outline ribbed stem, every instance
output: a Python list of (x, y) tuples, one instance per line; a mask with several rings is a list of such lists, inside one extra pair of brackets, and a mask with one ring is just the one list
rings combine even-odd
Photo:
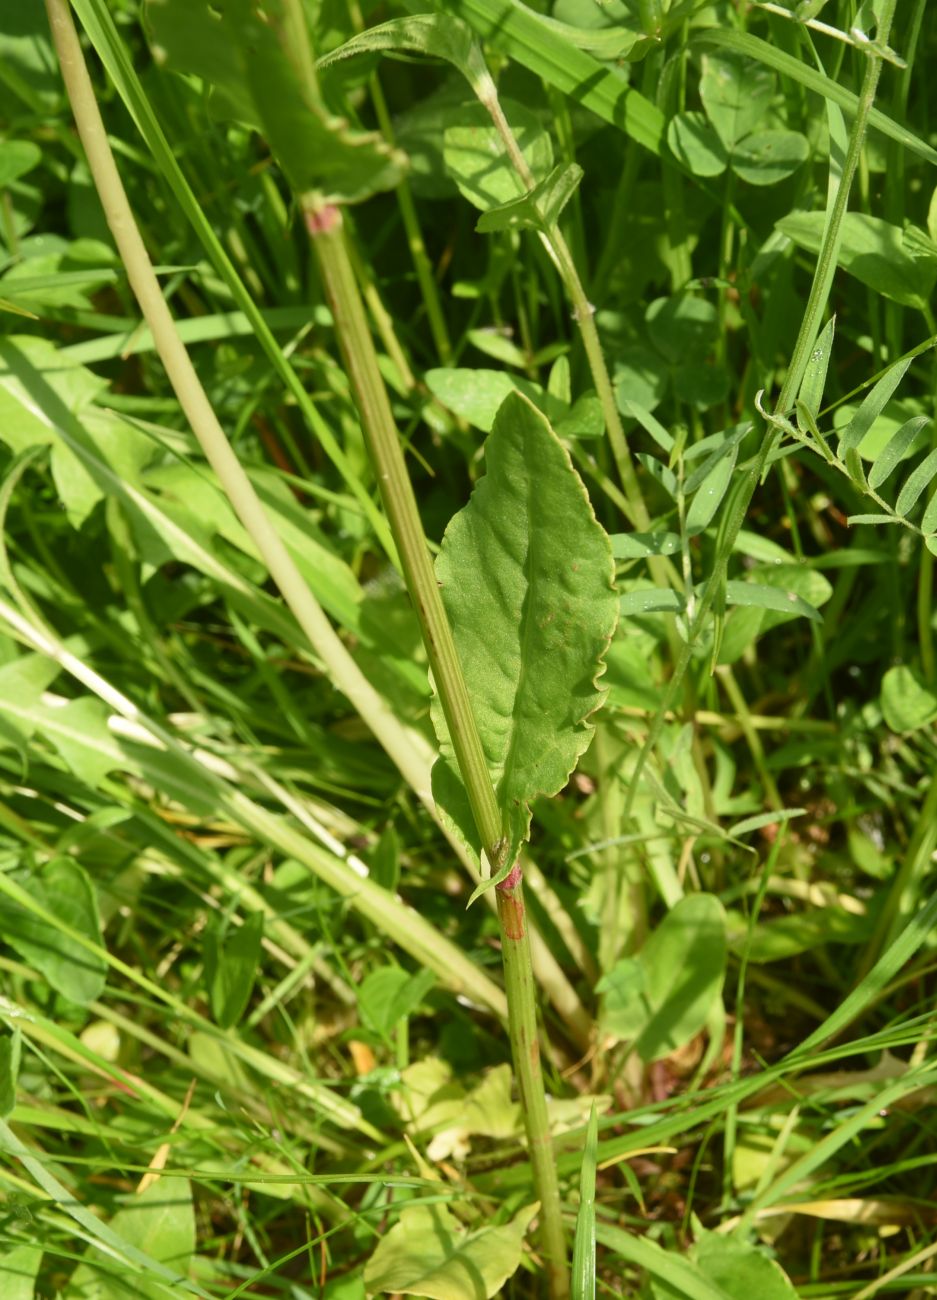
[(502, 821), (451, 632), (437, 584), (393, 416), (342, 233), (342, 214), (336, 206), (310, 204), (304, 212), (334, 324), (341, 354), (361, 416), (363, 428), (410, 594), (422, 627), (431, 670), (482, 843), (492, 867), (497, 870), (504, 847)]
[(518, 866), (496, 890), (510, 1033), (515, 1072), (536, 1191), (541, 1203), (541, 1245), (547, 1267), (549, 1291), (552, 1300), (566, 1300), (570, 1286), (567, 1259), (567, 1242), (561, 1215), (558, 1179), (543, 1082), (536, 1015), (536, 996), (532, 970), (529, 937), (521, 874)]

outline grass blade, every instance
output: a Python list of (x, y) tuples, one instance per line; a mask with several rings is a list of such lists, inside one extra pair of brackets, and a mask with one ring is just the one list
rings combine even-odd
[(572, 1266), (571, 1289), (572, 1300), (594, 1300), (596, 1285), (596, 1230), (595, 1193), (597, 1154), (597, 1111), (593, 1101), (588, 1126), (580, 1176), (580, 1201), (577, 1216)]

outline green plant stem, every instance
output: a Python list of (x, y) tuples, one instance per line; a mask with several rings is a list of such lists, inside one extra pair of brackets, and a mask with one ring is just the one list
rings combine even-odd
[(536, 999), (531, 962), (527, 919), (520, 868), (516, 866), (510, 876), (496, 889), (510, 1033), (521, 1109), (524, 1118), (535, 1188), (541, 1203), (542, 1224), (541, 1243), (547, 1266), (549, 1293), (553, 1300), (564, 1300), (569, 1294), (566, 1234), (561, 1216), (558, 1178), (544, 1090), (536, 1016)]
[(437, 584), (396, 427), (344, 241), (342, 213), (335, 205), (317, 206), (314, 200), (303, 209), (333, 319), (342, 357), (362, 419), (362, 424), (407, 585), (422, 627), (432, 674), (479, 832), (491, 867), (498, 870), (504, 848), (501, 818), (451, 632)]
[(130, 283), (174, 391), (206, 457), (243, 525), (256, 543), (270, 573), (301, 628), (335, 684), (365, 720), (410, 785), (429, 806), (433, 798), (427, 784), (428, 769), (422, 740), (403, 727), (385, 700), (365, 678), (317, 602), (276, 531), (218, 421), (196, 373), (167, 306), (122, 185), (89, 78), (67, 0), (46, 0), (50, 25), (71, 106), (98, 193)]
[[(475, 822), (493, 872), (502, 868), (506, 843), (501, 817), (452, 635), (435, 577), (396, 427), (342, 235), (342, 215), (338, 208), (311, 200), (303, 208), (332, 315), (341, 352), (359, 409), (363, 427), (408, 586), (420, 623), (433, 677)], [(548, 1264), (552, 1300), (563, 1300), (568, 1294), (568, 1273), (559, 1195), (542, 1078), (530, 940), (521, 890), (521, 869), (517, 864), (497, 891), (512, 1051), (536, 1187), (541, 1204), (543, 1245)]]
[[(559, 273), (573, 309), (573, 315), (579, 327), (590, 371), (602, 409), (613, 457), (628, 501), (630, 520), (638, 531), (649, 531), (651, 521), (636, 474), (595, 323), (595, 309), (589, 301), (566, 241), (558, 226), (554, 224), (540, 236)], [(536, 181), (499, 103), (494, 83), (477, 85), (476, 92), (489, 113), (521, 182), (529, 192), (535, 187)]]

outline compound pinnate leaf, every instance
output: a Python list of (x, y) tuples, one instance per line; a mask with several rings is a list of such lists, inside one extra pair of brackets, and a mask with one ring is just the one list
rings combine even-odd
[[(520, 394), (511, 393), (501, 407), (486, 445), (486, 471), (465, 508), (450, 521), (435, 568), (462, 665), (513, 857), (529, 832), (531, 800), (560, 791), (593, 735), (589, 716), (602, 704), (605, 692), (595, 681), (604, 670), (603, 656), (616, 626), (618, 601), (613, 585), (613, 565), (609, 538), (596, 520), (584, 488), (566, 452), (544, 416)], [(438, 701), (433, 712), (443, 756), (440, 764), (451, 773), (451, 749)], [(434, 791), (453, 786), (434, 779)]]

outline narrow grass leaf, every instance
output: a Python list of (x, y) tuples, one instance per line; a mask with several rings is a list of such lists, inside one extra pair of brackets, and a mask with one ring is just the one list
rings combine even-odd
[(16, 1103), (16, 1093), (21, 1057), (21, 1029), (17, 1025), (12, 1030), (4, 1031), (0, 1036), (0, 1117), (5, 1118), (12, 1112)]
[(667, 1250), (646, 1237), (631, 1233), (600, 1220), (596, 1225), (596, 1239), (621, 1259), (645, 1271), (654, 1279), (664, 1284), (670, 1293), (688, 1300), (736, 1300), (730, 1293), (706, 1277), (697, 1264), (673, 1251)]
[(794, 808), (757, 814), (742, 820), (730, 826), (727, 831), (727, 835), (734, 837), (750, 833), (765, 826), (780, 824), (800, 816), (806, 815), (807, 810), (802, 808)]
[[(522, 396), (513, 392), (504, 401), (485, 446), (486, 470), (466, 507), (449, 522), (435, 567), (439, 581), (511, 847), (510, 861), (528, 834), (532, 799), (561, 790), (592, 737), (591, 715), (602, 703), (605, 692), (596, 682), (603, 669), (603, 657), (618, 618), (611, 549), (568, 454), (541, 413)], [(439, 702), (434, 703), (434, 718), (442, 745), (449, 747)]]
[(571, 1300), (595, 1300), (596, 1286), (596, 1221), (595, 1200), (598, 1120), (596, 1107), (593, 1101), (587, 1128), (580, 1175), (579, 1200), (576, 1223), (571, 1274)]
[(98, 1243), (103, 1257), (118, 1260), (122, 1265), (125, 1276), (133, 1276), (135, 1287), (145, 1280), (157, 1284), (160, 1288), (152, 1293), (161, 1300), (168, 1300), (180, 1292), (197, 1295), (204, 1300), (211, 1300), (211, 1293), (182, 1273), (153, 1258), (133, 1242), (125, 1240), (111, 1225), (101, 1221), (97, 1214), (88, 1209), (46, 1167), (45, 1162), (20, 1141), (6, 1122), (0, 1119), (0, 1145), (5, 1153), (16, 1156), (39, 1187), (64, 1214), (79, 1224), (90, 1241)]

